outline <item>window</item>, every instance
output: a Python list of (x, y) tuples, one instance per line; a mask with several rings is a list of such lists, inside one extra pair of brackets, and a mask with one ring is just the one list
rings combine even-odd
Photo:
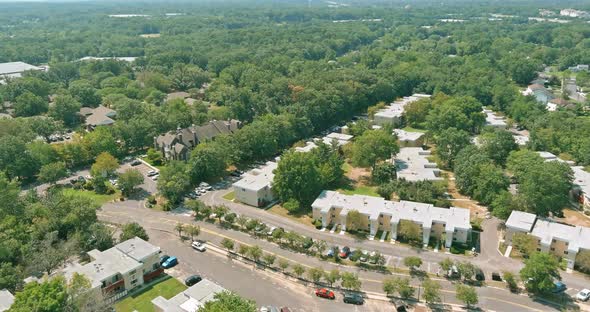
[(132, 286), (133, 285), (137, 284), (137, 279), (135, 279), (131, 281)]
[(552, 239), (552, 243), (555, 243), (557, 241), (554, 239)]
[(568, 253), (567, 249), (565, 252), (564, 250), (564, 254), (567, 255)]
[(160, 263), (154, 263), (153, 266), (153, 270), (154, 270), (158, 269), (160, 265), (158, 264)]
[(537, 248), (537, 251), (540, 252), (542, 250), (539, 248)]
[(555, 248), (553, 247), (550, 248), (551, 251), (555, 251)]

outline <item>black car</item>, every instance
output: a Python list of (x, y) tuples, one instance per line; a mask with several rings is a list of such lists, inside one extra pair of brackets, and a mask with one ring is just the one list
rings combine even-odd
[(493, 272), (492, 275), (492, 280), (497, 281), (502, 281), (502, 277), (501, 277), (500, 273), (496, 272)]
[(194, 275), (187, 277), (185, 280), (185, 285), (190, 287), (196, 284), (202, 280), (202, 277), (198, 275)]
[(485, 280), (485, 276), (482, 270), (481, 269), (477, 269), (475, 273), (475, 279), (478, 281), (483, 281)]
[(343, 297), (344, 302), (347, 303), (359, 305), (361, 305), (364, 303), (364, 299), (361, 294), (355, 293), (345, 293)]
[(130, 164), (132, 166), (137, 166), (141, 164), (141, 161), (140, 161), (136, 159), (137, 160), (133, 160)]
[(160, 257), (160, 265), (161, 265), (165, 262), (171, 257), (167, 255), (164, 255)]

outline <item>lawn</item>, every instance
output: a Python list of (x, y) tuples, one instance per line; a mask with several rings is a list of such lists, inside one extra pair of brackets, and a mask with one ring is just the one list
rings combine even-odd
[(151, 300), (159, 296), (169, 299), (187, 288), (187, 287), (174, 278), (170, 277), (168, 279), (149, 286), (139, 292), (129, 296), (120, 302), (116, 303), (115, 308), (117, 312), (129, 312), (133, 311), (150, 312), (155, 311)]
[(223, 198), (229, 201), (233, 201), (235, 198), (235, 192), (231, 191), (233, 192), (226, 193), (228, 194), (223, 195)]
[(78, 196), (90, 199), (92, 201), (97, 203), (101, 206), (106, 203), (112, 201), (121, 196), (120, 190), (112, 194), (108, 195), (104, 194), (98, 194), (93, 191), (83, 190), (78, 190), (71, 188), (64, 188), (62, 191), (64, 195)]
[(370, 196), (379, 197), (379, 194), (377, 193), (377, 189), (376, 187), (361, 185), (359, 186), (355, 186), (351, 189), (338, 189), (337, 191), (340, 193), (347, 195), (354, 195), (354, 194)]
[(311, 227), (314, 227), (313, 223), (313, 219), (308, 215), (304, 213), (294, 214), (291, 213), (286, 209), (280, 205), (277, 204), (267, 210), (269, 212), (276, 215), (287, 218)]

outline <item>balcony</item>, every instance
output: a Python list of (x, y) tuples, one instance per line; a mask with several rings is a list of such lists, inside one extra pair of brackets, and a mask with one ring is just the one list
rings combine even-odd
[(106, 296), (110, 296), (115, 294), (121, 291), (125, 290), (124, 279), (120, 279), (120, 280), (116, 282), (102, 288), (103, 292)]

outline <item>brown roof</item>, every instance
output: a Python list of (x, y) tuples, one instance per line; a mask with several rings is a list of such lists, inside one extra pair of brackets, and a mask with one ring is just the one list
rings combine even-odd
[(545, 87), (543, 85), (537, 84), (532, 84), (527, 87), (532, 90), (540, 89), (544, 89)]
[(561, 106), (565, 106), (569, 104), (570, 104), (567, 100), (560, 98), (557, 98), (550, 100), (550, 104), (551, 103)]

